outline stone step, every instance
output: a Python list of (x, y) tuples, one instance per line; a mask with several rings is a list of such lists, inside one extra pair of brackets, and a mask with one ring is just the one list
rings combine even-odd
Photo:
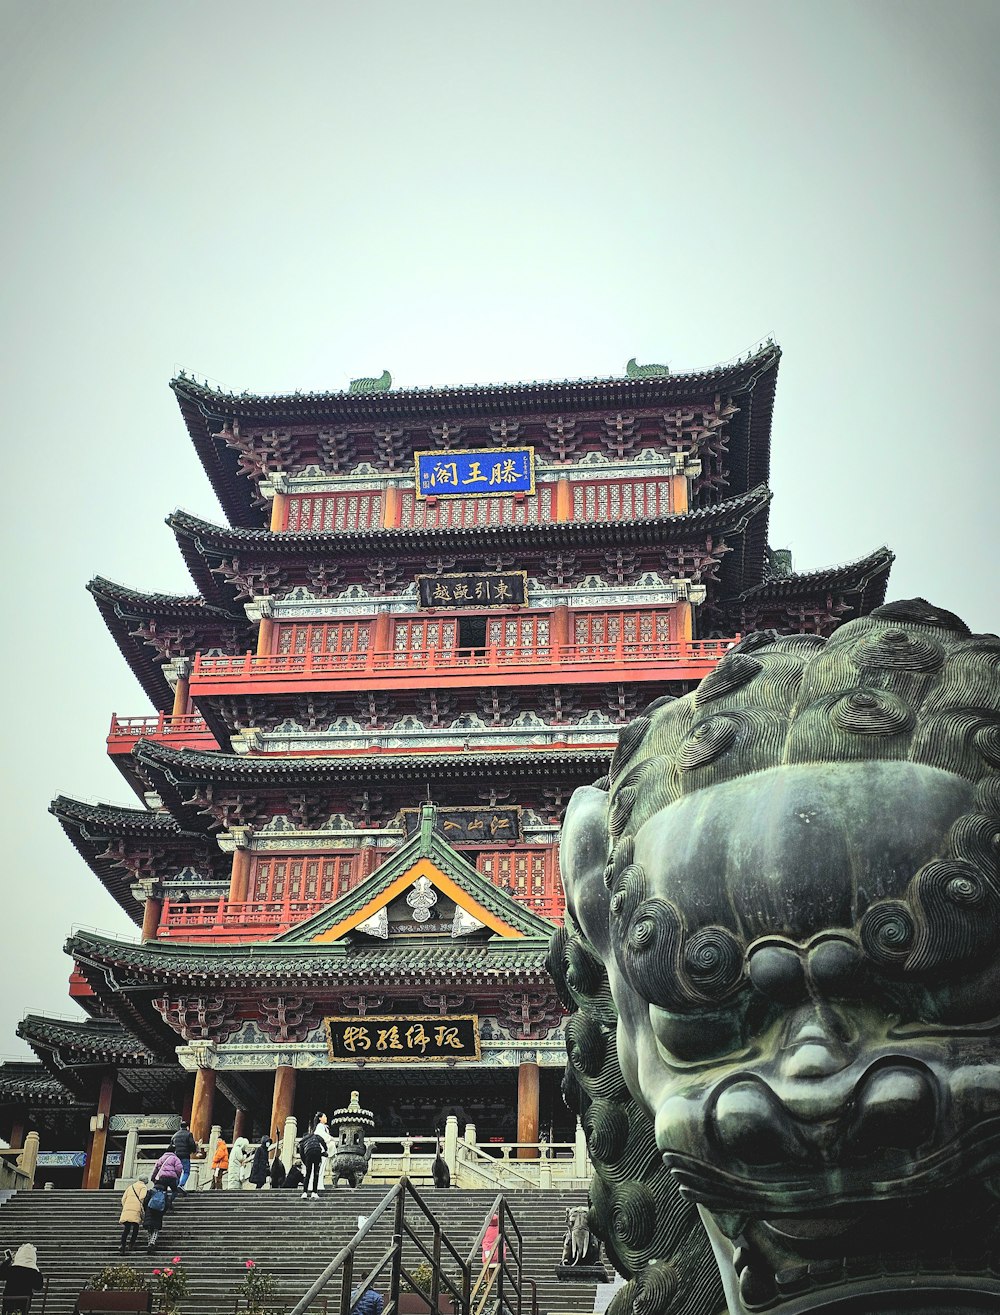
[[(168, 1214), (155, 1250), (146, 1251), (144, 1234), (126, 1260), (145, 1274), (179, 1254), (190, 1277), (191, 1296), (184, 1303), (185, 1315), (219, 1315), (234, 1308), (234, 1290), (244, 1278), (247, 1258), (276, 1277), (280, 1299), (290, 1309), (356, 1230), (358, 1215), (369, 1216), (386, 1194), (382, 1186), (325, 1191), (318, 1201), (302, 1201), (298, 1192), (209, 1192), (186, 1195)], [(111, 1192), (63, 1191), (19, 1193), (0, 1210), (0, 1248), (31, 1240), (38, 1248), (40, 1266), (50, 1281), (44, 1315), (71, 1315), (76, 1296), (89, 1276), (118, 1260), (120, 1194)], [(553, 1272), (561, 1254), (566, 1209), (586, 1202), (584, 1191), (549, 1190), (504, 1193), (522, 1235), (524, 1274), (538, 1285), (540, 1311), (592, 1313), (595, 1285), (557, 1282)], [(461, 1256), (467, 1255), (496, 1196), (491, 1190), (425, 1192), (425, 1199)], [(383, 1253), (391, 1235), (391, 1217), (385, 1217), (357, 1251), (355, 1277), (362, 1277)], [(431, 1229), (421, 1212), (408, 1202), (407, 1220), (429, 1246)], [(413, 1243), (404, 1244), (404, 1262), (410, 1269), (421, 1259)], [(340, 1307), (337, 1282), (329, 1290), (330, 1315)]]

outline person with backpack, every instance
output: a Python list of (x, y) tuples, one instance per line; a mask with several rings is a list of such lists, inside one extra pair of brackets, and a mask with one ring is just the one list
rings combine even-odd
[(145, 1178), (138, 1178), (124, 1191), (119, 1222), (122, 1226), (120, 1253), (124, 1254), (127, 1246), (134, 1246), (137, 1240), (139, 1229), (143, 1216), (143, 1205), (148, 1192), (148, 1187)]
[(170, 1197), (168, 1191), (154, 1181), (153, 1188), (145, 1195), (142, 1223), (148, 1237), (147, 1249), (151, 1250), (156, 1242), (163, 1225), (163, 1220), (170, 1203)]
[(174, 1152), (168, 1149), (155, 1163), (152, 1174), (152, 1183), (166, 1190), (171, 1200), (179, 1189), (179, 1185), (183, 1171), (183, 1165)]
[(190, 1174), (191, 1158), (198, 1150), (198, 1145), (191, 1132), (186, 1121), (182, 1120), (179, 1128), (174, 1134), (171, 1140), (169, 1149), (176, 1155), (182, 1166), (182, 1170), (177, 1187), (178, 1191), (184, 1194), (184, 1186)]
[(301, 1199), (305, 1200), (311, 1196), (314, 1200), (319, 1200), (318, 1187), (325, 1151), (324, 1140), (315, 1131), (302, 1138), (299, 1149), (305, 1174)]

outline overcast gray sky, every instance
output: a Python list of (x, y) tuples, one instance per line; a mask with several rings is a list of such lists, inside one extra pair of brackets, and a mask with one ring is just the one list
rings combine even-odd
[(2, 679), (5, 717), (0, 1055), (22, 1053), (12, 1029), (27, 1008), (70, 1013), (62, 941), (73, 925), (130, 928), (45, 810), (55, 793), (134, 802), (103, 748), (110, 716), (151, 710), (83, 588), (95, 572), (141, 588), (186, 592), (191, 586), (163, 517), (176, 506), (222, 519), (165, 384), (178, 366), (242, 391), (333, 389), (388, 367), (399, 386), (617, 375), (632, 355), (683, 370), (713, 366), (772, 334), (784, 347), (774, 426), (772, 544), (791, 547), (800, 570), (848, 560), (887, 542), (897, 554), (889, 596), (923, 595), (960, 613), (975, 629), (998, 630), (996, 392), (1000, 5), (995, 3), (553, 2), (456, 3), (232, 0), (27, 0), (0, 4), (2, 78), (4, 541), (7, 607)]

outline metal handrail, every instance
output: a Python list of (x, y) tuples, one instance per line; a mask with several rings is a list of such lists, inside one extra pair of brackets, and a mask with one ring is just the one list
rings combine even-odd
[[(509, 1309), (504, 1298), (504, 1277), (509, 1278), (516, 1298), (516, 1315), (522, 1315), (523, 1259), (523, 1238), (504, 1196), (501, 1192), (494, 1199), (485, 1216), (479, 1232), (470, 1250), (466, 1264), (469, 1277), (468, 1304), (464, 1315), (482, 1315), (494, 1285), (498, 1286), (496, 1297), (498, 1315), (504, 1315)], [(482, 1247), (486, 1232), (494, 1215), (498, 1220), (499, 1230), (497, 1238), (487, 1255), (482, 1255)], [(473, 1285), (471, 1278), (477, 1252), (481, 1255), (482, 1267)], [(508, 1258), (512, 1248), (516, 1259), (516, 1278), (508, 1267)], [(512, 1247), (508, 1246), (508, 1223), (512, 1233)], [(474, 1303), (483, 1288), (478, 1306)], [(537, 1309), (537, 1290), (534, 1303)]]
[[(305, 1315), (314, 1300), (340, 1271), (341, 1278), (341, 1312), (349, 1312), (354, 1288), (354, 1257), (360, 1244), (383, 1218), (393, 1211), (393, 1240), (358, 1288), (360, 1297), (389, 1266), (389, 1298), (382, 1315), (397, 1315), (401, 1279), (405, 1279), (417, 1290), (413, 1277), (403, 1262), (403, 1242), (404, 1236), (431, 1265), (432, 1275), (429, 1308), (436, 1315), (442, 1284), (457, 1304), (460, 1315), (468, 1315), (469, 1267), (452, 1243), (443, 1233), (440, 1225), (408, 1178), (404, 1176), (388, 1192), (352, 1239), (337, 1254), (291, 1311), (289, 1315)], [(406, 1220), (405, 1209), (408, 1200), (415, 1204), (433, 1229), (433, 1243), (430, 1252)], [(461, 1288), (441, 1267), (442, 1245), (459, 1270), (461, 1277)]]

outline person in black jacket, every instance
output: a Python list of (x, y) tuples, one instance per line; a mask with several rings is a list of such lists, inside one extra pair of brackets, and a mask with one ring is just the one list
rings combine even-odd
[(255, 1151), (248, 1180), (256, 1190), (261, 1190), (268, 1180), (270, 1164), (270, 1138), (264, 1135)]
[(171, 1139), (170, 1148), (181, 1162), (183, 1171), (179, 1181), (177, 1190), (184, 1195), (184, 1186), (190, 1174), (191, 1162), (192, 1155), (198, 1151), (198, 1144), (189, 1129), (187, 1122), (182, 1120), (180, 1126)]
[(2, 1308), (3, 1315), (22, 1315), (30, 1310), (33, 1294), (44, 1286), (44, 1279), (38, 1268), (36, 1247), (27, 1243), (20, 1246), (15, 1253), (6, 1251), (0, 1264), (0, 1278), (5, 1280)]
[(311, 1193), (312, 1199), (319, 1200), (318, 1187), (321, 1168), (325, 1152), (325, 1146), (321, 1137), (315, 1133), (310, 1133), (301, 1140), (299, 1149), (305, 1173), (305, 1178), (301, 1199), (307, 1199)]
[(271, 1189), (278, 1189), (283, 1188), (287, 1176), (284, 1164), (280, 1154), (280, 1146), (277, 1150), (271, 1163), (270, 1174)]

